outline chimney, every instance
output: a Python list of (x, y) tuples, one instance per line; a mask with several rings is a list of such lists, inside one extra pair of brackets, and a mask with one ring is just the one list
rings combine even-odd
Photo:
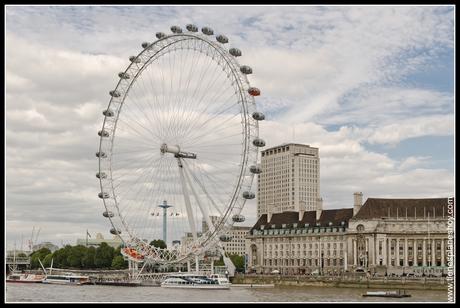
[(363, 204), (363, 193), (361, 192), (355, 192), (354, 195), (354, 201), (353, 216), (354, 216), (358, 213), (361, 208)]
[(302, 220), (306, 209), (306, 205), (305, 201), (301, 201), (299, 205), (299, 215), (298, 220), (300, 221)]
[(320, 218), (322, 212), (323, 204), (323, 200), (324, 199), (321, 198), (317, 199), (316, 216), (316, 217), (317, 222)]
[(273, 212), (272, 214), (272, 210), (270, 207), (267, 212), (267, 224), (270, 223), (272, 216)]

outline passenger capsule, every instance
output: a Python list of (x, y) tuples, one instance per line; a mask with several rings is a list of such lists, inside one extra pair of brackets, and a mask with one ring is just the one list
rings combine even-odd
[(228, 43), (228, 38), (226, 36), (222, 35), (218, 35), (216, 38), (217, 41), (223, 44)]
[(133, 56), (129, 57), (129, 60), (134, 63), (140, 63), (141, 61), (141, 59), (136, 56)]
[(104, 130), (100, 130), (98, 133), (99, 136), (104, 137), (109, 137), (109, 133), (108, 132)]
[(120, 97), (121, 95), (121, 93), (120, 92), (116, 90), (113, 90), (109, 92), (110, 96), (115, 97)]
[(248, 93), (252, 96), (259, 96), (260, 94), (260, 90), (258, 88), (254, 87), (250, 87), (248, 90)]
[(162, 38), (166, 37), (166, 34), (162, 32), (158, 32), (157, 31), (156, 36), (158, 39), (162, 39)]
[(106, 158), (107, 156), (105, 152), (96, 152), (96, 157), (101, 158)]
[(234, 216), (233, 214), (232, 220), (235, 222), (243, 222), (245, 221), (245, 217), (244, 216), (239, 214), (235, 214)]
[(99, 198), (104, 199), (109, 198), (109, 194), (106, 192), (102, 192), (98, 194)]
[(257, 146), (258, 147), (264, 147), (265, 145), (265, 141), (263, 139), (257, 138), (253, 140), (253, 145)]
[(103, 214), (104, 217), (109, 218), (115, 217), (114, 216), (113, 212), (109, 211), (104, 211)]
[(116, 235), (121, 234), (121, 231), (119, 229), (111, 228), (110, 231), (111, 234)]
[(254, 112), (252, 115), (252, 117), (256, 120), (261, 121), (265, 119), (265, 115), (261, 112)]
[(125, 72), (121, 72), (117, 74), (119, 75), (118, 76), (122, 79), (129, 79), (130, 77), (131, 76), (127, 73)]
[(96, 177), (100, 179), (104, 179), (108, 177), (107, 176), (105, 172), (98, 172), (97, 174), (96, 172)]
[(214, 32), (211, 28), (207, 27), (203, 27), (202, 29), (202, 33), (206, 35), (213, 35)]
[(187, 24), (186, 27), (187, 30), (191, 32), (196, 32), (198, 31), (198, 27), (192, 24)]
[(141, 44), (142, 48), (146, 49), (144, 48), (146, 48), (151, 44), (148, 42), (144, 42)]
[(261, 168), (259, 165), (253, 165), (251, 166), (250, 167), (250, 172), (254, 174), (258, 174), (262, 173), (262, 169)]
[(240, 71), (245, 74), (252, 74), (252, 68), (248, 66), (244, 65), (240, 67)]
[(182, 29), (178, 26), (173, 26), (170, 28), (173, 33), (182, 33)]
[(255, 197), (255, 193), (249, 191), (245, 191), (244, 193), (243, 191), (243, 198), (248, 199), (254, 199)]
[(241, 50), (240, 50), (236, 48), (231, 48), (229, 51), (229, 52), (232, 56), (237, 57), (241, 56), (242, 54)]
[(222, 235), (219, 237), (220, 241), (224, 242), (228, 242), (232, 240), (233, 237), (230, 235)]
[(105, 110), (101, 113), (105, 116), (108, 117), (112, 117), (114, 116), (114, 112), (112, 110), (108, 109), (106, 110)]

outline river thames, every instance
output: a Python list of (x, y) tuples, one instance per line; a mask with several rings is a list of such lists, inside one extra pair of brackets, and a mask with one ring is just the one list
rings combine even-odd
[(13, 302), (359, 302), (447, 302), (447, 291), (423, 290), (406, 290), (412, 297), (399, 299), (393, 298), (365, 298), (361, 296), (368, 291), (377, 291), (372, 289), (339, 288), (323, 287), (290, 287), (286, 286), (270, 288), (253, 288), (233, 287), (229, 290), (205, 290), (169, 289), (157, 287), (121, 287), (93, 285), (75, 286), (39, 284), (6, 283), (6, 302)]

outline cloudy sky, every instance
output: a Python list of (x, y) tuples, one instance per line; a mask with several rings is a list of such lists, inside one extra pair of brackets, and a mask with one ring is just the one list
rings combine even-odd
[[(34, 225), (41, 228), (39, 240), (74, 244), (77, 238), (83, 238), (87, 229), (108, 235), (109, 223), (102, 217), (103, 205), (97, 197), (99, 185), (95, 175), (98, 165), (94, 154), (98, 146), (98, 133), (103, 119), (101, 112), (109, 101), (108, 92), (118, 81), (117, 73), (127, 68), (129, 56), (137, 54), (143, 41), (153, 41), (156, 31), (170, 32), (169, 26), (193, 23), (199, 26), (209, 26), (228, 37), (232, 46), (241, 48), (243, 55), (238, 62), (250, 65), (255, 73), (249, 76), (251, 84), (261, 88), (262, 95), (257, 101), (258, 106), (268, 117), (260, 126), (260, 135), (270, 146), (293, 141), (319, 147), (321, 160), (321, 191), (325, 209), (351, 207), (354, 191), (362, 191), (365, 197), (447, 197), (453, 195), (454, 187), (454, 8), (447, 6), (329, 6), (249, 7), (152, 6), (148, 7), (116, 6), (7, 6), (6, 12), (6, 227), (8, 246), (21, 245), (21, 238), (28, 239)], [(248, 203), (244, 211), (250, 223), (255, 222), (255, 203)]]

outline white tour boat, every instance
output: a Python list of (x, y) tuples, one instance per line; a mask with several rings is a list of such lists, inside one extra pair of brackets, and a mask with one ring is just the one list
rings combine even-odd
[(177, 288), (200, 289), (229, 289), (231, 285), (227, 278), (217, 275), (212, 275), (209, 277), (202, 275), (180, 273), (167, 276), (165, 280), (161, 283), (161, 287), (170, 288)]
[(43, 283), (52, 284), (58, 284), (77, 285), (90, 284), (90, 281), (89, 276), (71, 275), (47, 275), (45, 279), (41, 282)]

